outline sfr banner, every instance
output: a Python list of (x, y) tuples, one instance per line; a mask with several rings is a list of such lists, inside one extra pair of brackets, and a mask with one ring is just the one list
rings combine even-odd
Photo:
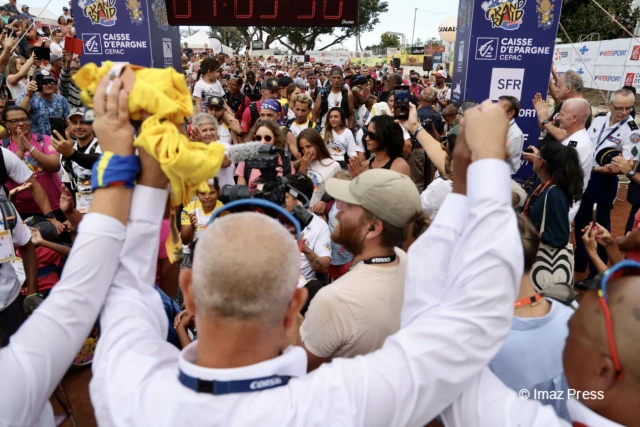
[[(488, 0), (484, 1), (460, 0), (451, 98), (455, 102), (469, 99), (480, 102), (486, 99), (496, 100), (503, 95), (514, 96), (521, 101), (521, 111), (516, 121), (525, 135), (525, 146), (536, 144), (540, 133), (532, 103), (535, 93), (546, 95), (550, 76), (551, 65), (555, 54), (555, 43), (562, 4), (562, 0)], [(530, 168), (521, 168), (519, 175), (527, 176), (531, 174)]]

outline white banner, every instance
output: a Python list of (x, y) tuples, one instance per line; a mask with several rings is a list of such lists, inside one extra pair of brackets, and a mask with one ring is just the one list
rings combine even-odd
[(587, 42), (580, 44), (574, 44), (575, 49), (571, 48), (571, 64), (583, 63), (584, 64), (595, 64), (598, 57), (598, 54), (600, 42)]
[(631, 39), (622, 39), (620, 40), (613, 40), (601, 41), (600, 43), (596, 65), (625, 65), (627, 56), (628, 56)]
[(616, 90), (624, 86), (624, 79), (623, 75), (625, 71), (625, 67), (621, 66), (595, 65), (594, 86), (595, 86), (602, 90)]

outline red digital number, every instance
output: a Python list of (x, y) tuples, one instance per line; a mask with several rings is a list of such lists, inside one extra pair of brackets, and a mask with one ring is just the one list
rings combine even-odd
[(191, 17), (191, 0), (187, 0), (187, 14), (183, 14), (179, 15), (177, 12), (177, 3), (176, 5), (177, 0), (173, 0), (173, 10), (175, 18), (185, 19)]
[(343, 1), (341, 0), (340, 0), (339, 5), (338, 15), (327, 15), (327, 4), (328, 0), (324, 0), (323, 7), (323, 15), (325, 19), (329, 19), (336, 20), (341, 18), (342, 16)]
[(273, 14), (269, 15), (260, 15), (261, 18), (266, 19), (272, 19), (277, 18), (278, 14), (278, 0), (274, 0), (274, 9)]
[(217, 17), (217, 0), (213, 0), (213, 16), (216, 17)]
[(253, 15), (253, 0), (249, 0), (249, 13), (244, 15), (239, 14), (238, 11), (238, 4), (239, 0), (234, 0), (234, 7), (235, 17), (238, 18), (248, 19), (252, 17)]
[(312, 8), (311, 15), (298, 15), (297, 18), (300, 19), (312, 19), (315, 17), (316, 11), (316, 0), (312, 0)]

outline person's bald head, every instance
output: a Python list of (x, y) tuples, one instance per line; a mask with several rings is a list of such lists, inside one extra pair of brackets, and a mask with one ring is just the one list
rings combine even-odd
[(590, 105), (584, 98), (572, 98), (565, 101), (562, 105), (561, 111), (557, 118), (560, 123), (560, 128), (570, 131), (575, 132), (585, 127), (587, 121), (591, 114)]
[[(640, 407), (640, 276), (627, 276), (610, 281), (607, 287), (608, 305), (611, 315), (615, 344), (622, 369), (622, 378), (618, 379), (609, 347), (604, 314), (596, 291), (590, 291), (585, 293), (576, 312), (569, 322), (569, 334), (567, 338), (563, 355), (563, 364), (569, 388), (581, 391), (602, 391), (602, 399), (582, 400), (585, 405), (597, 412), (633, 402), (634, 407)], [(617, 422), (627, 425), (621, 418)]]
[(185, 292), (185, 301), (189, 310), (189, 305), (194, 306), (197, 317), (213, 317), (224, 318), (236, 321), (256, 321), (274, 324), (282, 320), (296, 288), (299, 275), (299, 253), (295, 239), (289, 231), (277, 221), (264, 214), (250, 213), (236, 213), (220, 218), (207, 227), (199, 239), (193, 262), (192, 272), (181, 278), (181, 284), (184, 288), (184, 281), (191, 282), (192, 291)]
[(420, 101), (422, 105), (431, 105), (435, 104), (437, 96), (437, 94), (436, 90), (432, 87), (427, 87), (421, 91), (420, 96)]

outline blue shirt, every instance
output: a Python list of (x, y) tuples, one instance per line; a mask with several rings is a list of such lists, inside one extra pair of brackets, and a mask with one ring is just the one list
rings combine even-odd
[(568, 386), (563, 370), (562, 355), (568, 333), (568, 321), (575, 311), (561, 303), (550, 300), (551, 304), (551, 310), (546, 316), (538, 318), (513, 317), (511, 329), (506, 341), (498, 353), (490, 363), (489, 367), (504, 384), (516, 391), (527, 389), (533, 398), (534, 391), (539, 392), (563, 391), (562, 399), (538, 399), (541, 403), (553, 406), (557, 414), (564, 419), (571, 422), (566, 405)]
[[(45, 100), (37, 93), (31, 98), (30, 105), (29, 117), (31, 124), (31, 133), (51, 136), (52, 132), (49, 120), (50, 117), (61, 117), (65, 119), (69, 114), (70, 108), (67, 100), (62, 96), (54, 93), (52, 100)], [(15, 103), (18, 105), (26, 94), (22, 94)]]
[[(337, 266), (344, 265), (352, 261), (353, 255), (348, 252), (343, 246), (333, 242), (331, 244), (331, 265), (335, 265)], [(338, 222), (336, 216), (338, 212), (337, 203), (334, 203), (329, 213), (328, 220), (328, 224), (330, 230), (332, 233)]]

